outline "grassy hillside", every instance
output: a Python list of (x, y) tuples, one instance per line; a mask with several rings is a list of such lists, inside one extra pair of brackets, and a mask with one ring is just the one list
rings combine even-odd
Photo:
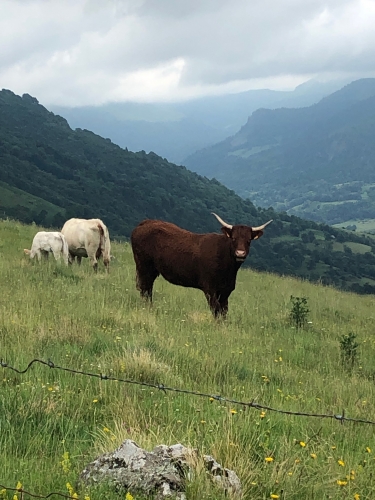
[(373, 138), (375, 126), (375, 79), (364, 79), (356, 81), (309, 107), (298, 109), (260, 109), (253, 113), (247, 122), (237, 134), (216, 145), (196, 153), (187, 159), (185, 163), (190, 169), (210, 178), (214, 177), (244, 197), (249, 197), (256, 205), (267, 206), (302, 217), (331, 224), (341, 223), (351, 219), (373, 218), (375, 206), (375, 175), (374, 170), (375, 152)]
[[(64, 118), (49, 112), (27, 93), (21, 97), (3, 89), (0, 93), (0, 195), (1, 216), (10, 216), (26, 222), (34, 221), (44, 226), (60, 228), (69, 217), (102, 218), (107, 225), (112, 236), (127, 238), (135, 226), (144, 218), (155, 218), (169, 221), (196, 232), (219, 232), (218, 222), (210, 213), (214, 211), (229, 223), (259, 225), (271, 219), (275, 220), (260, 240), (255, 242), (251, 250), (251, 266), (256, 269), (303, 277), (363, 293), (372, 293), (375, 289), (375, 247), (371, 239), (317, 224), (268, 209), (257, 209), (251, 201), (243, 199), (217, 181), (202, 177), (183, 167), (174, 165), (153, 153), (147, 154), (143, 151), (135, 153), (122, 149), (111, 142), (86, 130), (72, 130)], [(360, 251), (352, 245), (360, 245)]]
[[(170, 285), (161, 279), (156, 280), (154, 305), (148, 308), (135, 290), (133, 261), (129, 244), (114, 243), (113, 252), (116, 258), (107, 277), (102, 269), (95, 276), (86, 260), (80, 268), (65, 269), (51, 262), (45, 265), (32, 264), (23, 254), (22, 249), (28, 246), (37, 228), (3, 220), (0, 224), (0, 359), (22, 370), (32, 358), (50, 359), (56, 364), (70, 368), (220, 395), (246, 402), (252, 401), (281, 410), (332, 415), (341, 414), (356, 419), (375, 420), (375, 356), (373, 299), (294, 279), (246, 270), (239, 272), (237, 288), (230, 297), (228, 321), (213, 321), (202, 293)], [(41, 495), (56, 491), (67, 494), (67, 482), (74, 487), (80, 470), (100, 453), (112, 450), (128, 437), (150, 450), (156, 444), (184, 443), (214, 456), (220, 463), (236, 471), (243, 484), (243, 499), (287, 498), (291, 500), (375, 498), (375, 487), (373, 479), (375, 445), (372, 425), (349, 422), (342, 425), (334, 419), (294, 416), (181, 394), (80, 376), (34, 364), (24, 375), (0, 367), (0, 441), (1, 457), (0, 484), (14, 488), (19, 480), (27, 491)], [(199, 474), (188, 483), (188, 499), (225, 499), (222, 492), (214, 491), (205, 476)], [(292, 296), (306, 298), (309, 309), (306, 328), (297, 330), (289, 321)], [(351, 333), (356, 336), (358, 360), (342, 363), (340, 341)], [(91, 500), (125, 498), (113, 492), (93, 490), (87, 493)], [(13, 499), (13, 493), (2, 492), (2, 498)]]

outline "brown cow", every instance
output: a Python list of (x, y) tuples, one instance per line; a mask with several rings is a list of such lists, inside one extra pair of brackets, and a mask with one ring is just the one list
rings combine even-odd
[(251, 241), (257, 239), (263, 235), (263, 230), (272, 220), (258, 227), (251, 227), (243, 225), (230, 225), (225, 222), (217, 215), (212, 213), (222, 225), (222, 235), (213, 233), (203, 234), (198, 234), (190, 232), (170, 223), (158, 220), (144, 220), (134, 229), (131, 235), (131, 242), (136, 268), (136, 274), (137, 288), (143, 297), (152, 301), (153, 284), (159, 273), (172, 284), (196, 288), (203, 291), (214, 316), (226, 316), (228, 309), (228, 299), (235, 286), (237, 272), (249, 253)]

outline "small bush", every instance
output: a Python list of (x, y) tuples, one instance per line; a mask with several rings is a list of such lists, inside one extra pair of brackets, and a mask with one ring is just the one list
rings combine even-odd
[(358, 350), (359, 344), (355, 341), (356, 337), (355, 333), (351, 333), (342, 336), (340, 340), (341, 357), (341, 361), (343, 366), (352, 370), (354, 366), (358, 359)]
[(307, 316), (310, 311), (307, 304), (307, 297), (297, 297), (291, 296), (290, 300), (292, 304), (292, 307), (290, 312), (289, 317), (291, 323), (298, 328), (304, 327), (307, 321)]

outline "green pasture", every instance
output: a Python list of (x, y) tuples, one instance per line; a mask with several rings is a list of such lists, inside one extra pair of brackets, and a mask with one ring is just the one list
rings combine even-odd
[(344, 222), (337, 224), (336, 224), (332, 226), (340, 229), (345, 227), (354, 225), (358, 228), (356, 228), (356, 232), (369, 233), (375, 233), (375, 219), (351, 219)]
[[(50, 360), (57, 365), (93, 373), (211, 394), (291, 412), (346, 416), (350, 418), (375, 421), (375, 310), (373, 296), (359, 296), (300, 280), (245, 270), (239, 272), (236, 289), (230, 297), (228, 319), (216, 321), (211, 317), (203, 293), (171, 285), (159, 277), (155, 284), (154, 304), (150, 306), (143, 302), (135, 288), (135, 271), (130, 245), (113, 242), (110, 275), (105, 275), (103, 266), (94, 274), (86, 260), (81, 267), (66, 268), (53, 262), (31, 262), (24, 254), (38, 228), (10, 221), (0, 221), (0, 359), (14, 367), (23, 370), (32, 359)], [(76, 480), (86, 464), (102, 453), (111, 451), (127, 438), (150, 450), (156, 445), (181, 443), (196, 448), (237, 473), (243, 484), (242, 499), (333, 500), (375, 498), (375, 425), (327, 418), (286, 414), (170, 391), (83, 376), (35, 364), (24, 374), (18, 374), (8, 368), (0, 368), (0, 484), (14, 489), (19, 481), (24, 489), (37, 495), (46, 495), (50, 492), (77, 493), (80, 499), (124, 499), (127, 493), (137, 500), (142, 498), (135, 492), (117, 492), (102, 488), (80, 491)], [(187, 482), (187, 499), (225, 499), (225, 493), (216, 489), (201, 469)], [(291, 297), (306, 297), (309, 310), (305, 327), (300, 329), (290, 323)], [(354, 333), (357, 344), (356, 356), (343, 361), (342, 338)], [(0, 498), (14, 500), (14, 492), (0, 488)]]

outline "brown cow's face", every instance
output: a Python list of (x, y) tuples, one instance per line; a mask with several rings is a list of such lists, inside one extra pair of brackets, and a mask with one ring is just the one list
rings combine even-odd
[(253, 231), (251, 227), (242, 225), (235, 225), (230, 229), (222, 226), (222, 231), (227, 237), (231, 239), (233, 255), (235, 256), (237, 262), (243, 262), (246, 258), (249, 253), (251, 242), (252, 240), (257, 239), (263, 235), (263, 231)]

